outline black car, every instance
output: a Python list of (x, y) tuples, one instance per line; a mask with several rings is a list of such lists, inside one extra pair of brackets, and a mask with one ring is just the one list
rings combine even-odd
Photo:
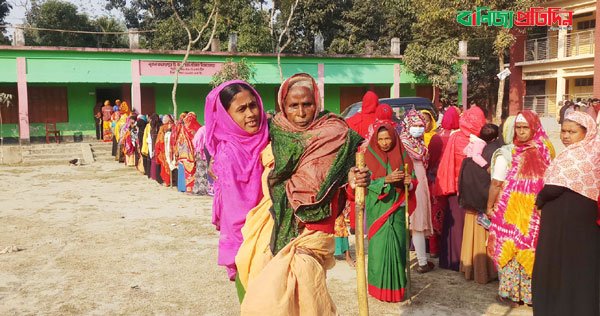
[[(438, 113), (433, 104), (429, 99), (421, 97), (401, 97), (399, 98), (383, 98), (378, 100), (380, 104), (384, 103), (390, 105), (394, 112), (397, 120), (402, 120), (406, 111), (413, 108), (419, 111), (424, 110), (429, 110), (434, 116), (436, 121), (438, 117)], [(342, 112), (341, 115), (344, 119), (348, 119), (357, 113), (361, 111), (362, 106), (362, 102), (358, 102), (351, 105)]]

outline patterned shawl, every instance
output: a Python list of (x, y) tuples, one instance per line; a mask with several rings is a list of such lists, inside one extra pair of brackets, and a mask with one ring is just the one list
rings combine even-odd
[(409, 131), (410, 128), (419, 125), (425, 127), (425, 119), (423, 114), (413, 109), (407, 111), (403, 120), (401, 126), (400, 138), (406, 151), (409, 153), (410, 157), (414, 160), (422, 161), (426, 169), (427, 168), (428, 160), (429, 159), (427, 146), (424, 144), (424, 140), (422, 136), (418, 138), (412, 136)]
[(521, 142), (514, 138), (515, 147), (513, 151), (512, 163), (507, 175), (505, 185), (495, 212), (491, 220), (490, 232), (495, 240), (494, 254), (493, 259), (499, 267), (503, 267), (514, 258), (524, 267), (528, 275), (532, 274), (540, 220), (539, 212), (535, 206), (535, 197), (544, 186), (544, 174), (554, 156), (554, 149), (542, 126), (538, 116), (531, 111), (520, 112), (527, 121), (531, 131), (531, 136), (529, 140)]
[(318, 109), (323, 108), (320, 103), (318, 88), (313, 78), (306, 74), (297, 74), (285, 81), (279, 91), (279, 111), (272, 120), (269, 129), (275, 162), (273, 170), (269, 176), (269, 181), (273, 203), (272, 213), (275, 223), (272, 237), (271, 248), (274, 255), (298, 235), (298, 222), (311, 223), (323, 220), (331, 216), (330, 202), (337, 189), (346, 182), (348, 171), (355, 163), (355, 152), (362, 138), (350, 129), (343, 119), (326, 111), (316, 113), (312, 123), (304, 128), (297, 127), (285, 117), (285, 112), (281, 111), (290, 88), (299, 81), (306, 81), (310, 83)]
[(600, 140), (597, 129), (596, 123), (590, 115), (583, 112), (572, 112), (566, 116), (565, 120), (573, 121), (586, 128), (587, 132), (584, 139), (567, 147), (550, 165), (546, 171), (545, 180), (545, 184), (555, 185), (565, 187), (593, 200), (597, 202), (600, 191), (599, 187), (600, 179)]

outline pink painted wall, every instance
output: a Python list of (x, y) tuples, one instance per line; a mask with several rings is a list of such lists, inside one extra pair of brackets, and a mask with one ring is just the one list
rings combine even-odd
[(132, 73), (131, 76), (132, 80), (131, 89), (131, 100), (132, 108), (140, 112), (141, 110), (141, 98), (140, 75), (140, 60), (131, 60)]
[(26, 77), (27, 69), (26, 60), (24, 57), (19, 57), (16, 59), (17, 63), (17, 81), (18, 97), (19, 119), (19, 129), (20, 139), (29, 141), (30, 137), (29, 123), (28, 104), (27, 80)]

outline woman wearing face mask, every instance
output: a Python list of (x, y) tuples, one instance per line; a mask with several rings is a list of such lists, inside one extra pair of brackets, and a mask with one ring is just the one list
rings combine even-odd
[(537, 208), (541, 210), (540, 231), (535, 256), (532, 284), (534, 315), (600, 315), (600, 227), (595, 223), (598, 209), (597, 203), (600, 184), (600, 140), (595, 122), (591, 116), (582, 112), (573, 112), (565, 116), (561, 129), (561, 140), (566, 148), (550, 165), (546, 171), (544, 187), (537, 196), (536, 202)]
[(554, 149), (544, 130), (537, 114), (531, 111), (523, 111), (516, 116), (515, 123), (515, 129), (514, 146), (511, 164), (509, 168), (503, 190), (499, 200), (491, 215), (490, 236), (493, 246), (493, 258), (498, 269), (499, 279), (499, 293), (498, 300), (516, 307), (521, 302), (532, 305), (531, 278), (534, 263), (540, 218), (539, 211), (535, 205), (535, 198), (544, 185), (544, 174), (554, 156)]
[(400, 136), (403, 146), (409, 154), (414, 166), (414, 171), (418, 184), (415, 191), (416, 199), (416, 208), (410, 218), (410, 228), (413, 236), (412, 240), (416, 251), (419, 265), (417, 268), (418, 273), (425, 273), (430, 271), (434, 268), (434, 264), (427, 259), (425, 238), (433, 234), (431, 215), (431, 208), (430, 195), (427, 178), (426, 169), (428, 161), (428, 150), (424, 143), (423, 136), (425, 129), (425, 119), (421, 113), (413, 109), (407, 112), (402, 123), (402, 129)]

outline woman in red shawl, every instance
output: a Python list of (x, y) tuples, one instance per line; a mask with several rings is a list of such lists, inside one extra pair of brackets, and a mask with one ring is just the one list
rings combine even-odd
[(459, 131), (451, 133), (441, 158), (436, 179), (436, 191), (437, 195), (448, 196), (449, 210), (444, 216), (443, 226), (441, 240), (441, 250), (439, 263), (440, 267), (457, 271), (459, 271), (465, 210), (459, 206), (457, 194), (458, 192), (458, 179), (462, 162), (466, 157), (463, 151), (465, 147), (469, 144), (469, 136), (472, 134), (478, 136), (482, 127), (487, 123), (483, 112), (479, 107), (475, 106), (465, 112), (459, 120)]
[(193, 112), (188, 112), (183, 118), (183, 122), (179, 129), (174, 148), (174, 156), (177, 157), (178, 166), (183, 169), (185, 185), (185, 192), (191, 193), (194, 186), (194, 178), (196, 170), (195, 150), (194, 149), (193, 140), (196, 132), (201, 126), (197, 120), (196, 114)]
[(434, 230), (433, 234), (429, 237), (429, 245), (430, 255), (433, 259), (439, 257), (440, 249), (440, 237), (442, 232), (444, 212), (447, 208), (448, 204), (447, 196), (438, 194), (439, 189), (436, 189), (436, 179), (440, 160), (451, 134), (459, 129), (459, 109), (454, 106), (450, 106), (446, 111), (442, 119), (441, 126), (435, 134), (431, 138), (428, 145), (429, 159), (429, 163), (427, 169), (428, 179), (430, 187), (431, 197), (432, 224)]
[[(391, 106), (387, 104), (379, 104), (377, 107), (375, 112), (376, 118), (375, 122), (368, 127), (368, 131), (366, 139), (368, 140), (372, 138), (374, 133), (374, 124), (384, 122), (390, 124), (395, 130), (398, 135), (399, 131), (399, 126), (398, 122), (394, 118), (394, 114), (393, 110)], [(351, 232), (354, 232), (356, 223), (355, 216), (355, 205), (353, 192), (349, 192), (347, 206), (350, 224)]]
[(346, 120), (347, 123), (350, 128), (366, 139), (369, 135), (369, 128), (376, 120), (376, 110), (379, 104), (379, 99), (376, 93), (372, 91), (367, 91), (363, 97), (362, 102), (362, 110)]
[[(412, 178), (413, 162), (394, 128), (388, 121), (378, 121), (372, 126), (374, 131), (369, 141), (365, 156), (365, 164), (372, 172), (372, 181), (368, 188), (365, 205), (367, 217), (369, 246), (368, 279), (368, 291), (370, 295), (382, 301), (391, 302), (398, 302), (404, 299), (406, 280), (405, 269), (407, 264), (406, 259), (406, 199), (404, 188), (404, 184), (410, 184), (412, 188), (416, 188), (417, 180)], [(410, 193), (409, 198), (409, 212), (413, 212), (416, 206), (415, 194)], [(405, 162), (408, 167), (409, 174), (404, 173)]]

